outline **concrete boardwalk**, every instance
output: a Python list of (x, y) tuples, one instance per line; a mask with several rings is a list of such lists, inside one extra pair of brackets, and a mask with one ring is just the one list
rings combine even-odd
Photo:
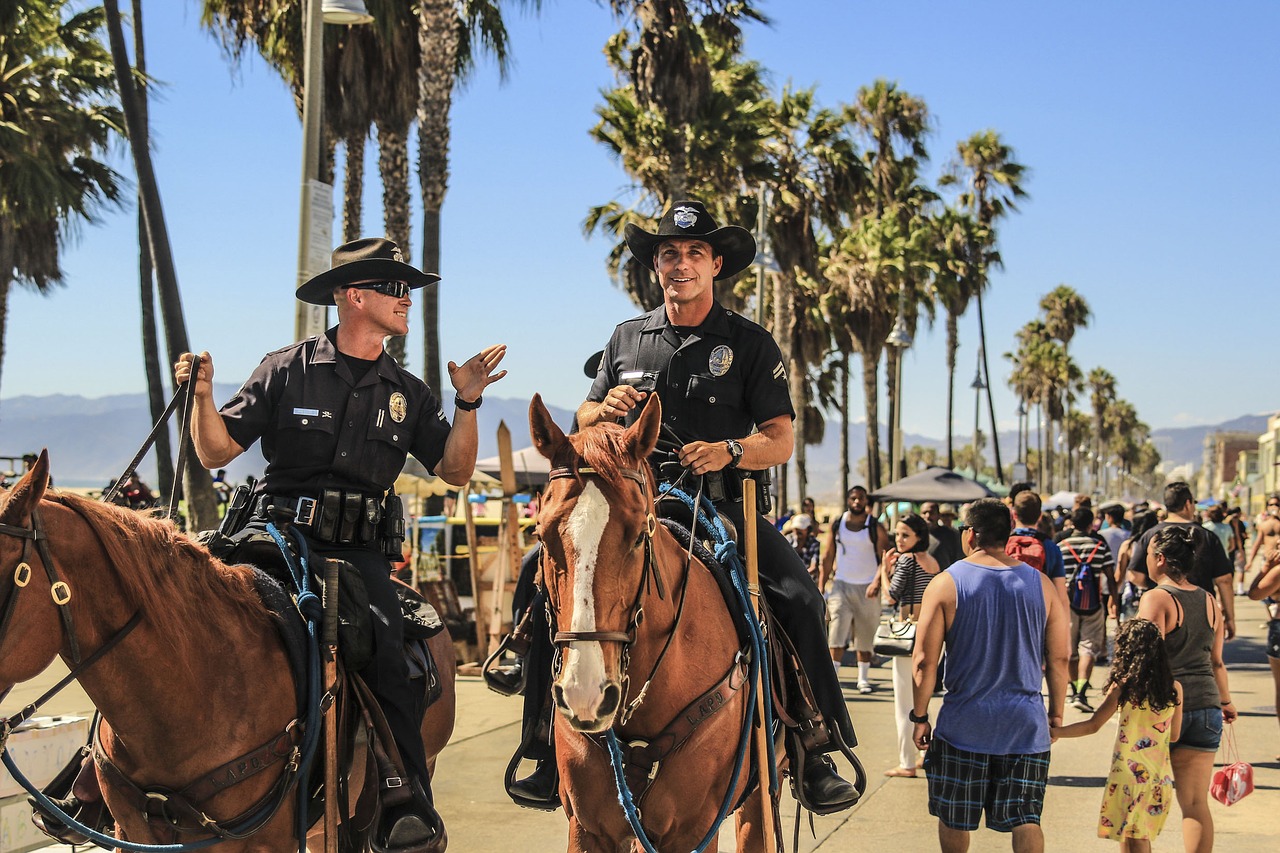
[[(435, 789), (439, 807), (448, 825), (452, 852), (515, 853), (564, 850), (566, 835), (564, 816), (515, 808), (501, 790), (501, 774), (518, 738), (519, 700), (493, 695), (476, 679), (460, 680), (456, 735), (439, 760)], [(815, 819), (816, 838), (809, 834), (807, 819), (801, 831), (801, 851), (899, 850), (924, 851), (937, 849), (935, 820), (928, 815), (925, 779), (887, 779), (881, 774), (896, 763), (892, 691), (888, 668), (872, 670), (878, 691), (865, 697), (854, 692), (850, 668), (840, 672), (861, 744), (857, 751), (870, 776), (869, 789), (858, 807), (844, 814)], [(1256, 792), (1231, 809), (1212, 802), (1218, 850), (1234, 853), (1274, 853), (1280, 833), (1280, 763), (1280, 730), (1275, 717), (1273, 683), (1264, 653), (1264, 613), (1260, 605), (1239, 597), (1237, 604), (1241, 636), (1226, 645), (1232, 692), (1241, 716), (1235, 726), (1241, 758), (1254, 764)], [(1044, 821), (1048, 851), (1118, 850), (1114, 843), (1096, 838), (1097, 814), (1115, 732), (1114, 720), (1093, 737), (1059, 741), (1054, 747)], [(59, 665), (40, 678), (17, 688), (0, 709), (0, 714), (11, 713), (35, 698), (65, 672)], [(48, 714), (91, 712), (87, 698), (74, 685), (48, 705)], [(1179, 814), (1175, 809), (1154, 848), (1157, 852), (1182, 850)], [(982, 829), (973, 834), (972, 851), (1009, 850), (1009, 836)], [(784, 793), (784, 826), (789, 850), (795, 803)], [(721, 836), (720, 850), (733, 850), (731, 820)], [(1067, 708), (1067, 722), (1082, 718), (1081, 712)], [(70, 851), (70, 847), (50, 846), (45, 851)], [(1105, 673), (1095, 672), (1093, 683), (1101, 684)], [(602, 798), (613, 801), (613, 792), (602, 792)]]

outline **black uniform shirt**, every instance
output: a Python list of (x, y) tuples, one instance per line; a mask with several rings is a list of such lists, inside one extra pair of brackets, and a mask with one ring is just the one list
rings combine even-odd
[(231, 437), (244, 449), (260, 438), (267, 467), (258, 490), (273, 495), (314, 496), (326, 488), (377, 494), (387, 491), (403, 468), (407, 453), (412, 453), (430, 471), (440, 462), (450, 427), (431, 388), (383, 353), (365, 375), (356, 381), (346, 361), (336, 358), (335, 330), (268, 354), (242, 387), (220, 411)]
[(670, 323), (664, 306), (618, 325), (603, 353), (601, 365), (586, 399), (600, 403), (612, 387), (625, 383), (660, 396), (664, 423), (669, 424), (681, 442), (704, 441), (711, 442), (745, 438), (755, 427), (783, 414), (795, 418), (779, 347), (769, 333), (757, 324), (715, 303), (703, 323), (682, 341)]

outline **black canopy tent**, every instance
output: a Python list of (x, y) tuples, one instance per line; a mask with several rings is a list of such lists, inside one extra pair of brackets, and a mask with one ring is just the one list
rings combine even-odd
[(988, 497), (997, 497), (996, 493), (980, 482), (940, 466), (932, 466), (924, 470), (884, 486), (869, 496), (873, 501), (902, 501), (917, 503), (929, 501), (961, 503)]

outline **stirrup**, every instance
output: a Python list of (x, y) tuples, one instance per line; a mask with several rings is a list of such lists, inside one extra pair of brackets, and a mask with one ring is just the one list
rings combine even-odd
[[(104, 831), (112, 825), (114, 821), (99, 791), (96, 799), (81, 799), (75, 794), (76, 784), (83, 775), (86, 780), (83, 790), (98, 789), (96, 771), (92, 763), (84, 763), (90, 752), (90, 747), (86, 744), (78, 749), (69, 762), (41, 792), (71, 818), (96, 831)], [(57, 816), (43, 806), (33, 797), (27, 797), (32, 810), (31, 820), (34, 826), (44, 834), (61, 843), (72, 845), (86, 845), (92, 843), (85, 835), (67, 825)]]
[[(506, 636), (491, 655), (483, 663), (481, 673), (488, 688), (501, 695), (512, 696), (522, 693), (527, 682), (526, 658), (530, 645), (528, 639), (513, 633)], [(522, 669), (518, 682), (513, 685), (501, 680), (497, 674), (497, 663), (506, 651), (512, 652), (515, 660), (520, 661)], [(519, 651), (523, 646), (523, 652)]]
[(540, 724), (536, 721), (523, 727), (521, 742), (508, 764), (503, 776), (504, 790), (516, 805), (525, 808), (553, 812), (562, 806), (558, 789), (551, 799), (545, 801), (531, 799), (520, 794), (513, 789), (516, 779), (515, 777), (521, 763), (535, 738)]
[(816, 807), (808, 798), (804, 790), (803, 777), (809, 750), (806, 744), (807, 737), (792, 729), (787, 730), (788, 739), (792, 749), (791, 786), (793, 796), (801, 807), (815, 814), (824, 815), (846, 810), (858, 804), (865, 793), (867, 785), (867, 775), (860, 761), (845, 743), (837, 728), (820, 723), (825, 729), (829, 739), (849, 761), (854, 771), (854, 779), (851, 783), (856, 793), (855, 799), (850, 803), (832, 807)]

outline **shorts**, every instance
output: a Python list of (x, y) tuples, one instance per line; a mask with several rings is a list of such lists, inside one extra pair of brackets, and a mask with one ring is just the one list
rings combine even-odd
[(1268, 624), (1268, 629), (1266, 647), (1266, 656), (1273, 659), (1280, 659), (1280, 619), (1271, 619)]
[(1095, 658), (1106, 654), (1106, 638), (1105, 634), (1106, 612), (1105, 608), (1100, 608), (1092, 614), (1079, 613), (1073, 610), (1070, 613), (1070, 636), (1071, 660), (1076, 662), (1082, 654)]
[(962, 750), (935, 736), (925, 754), (924, 767), (928, 782), (929, 812), (949, 828), (962, 831), (978, 830), (980, 816), (985, 810), (987, 827), (995, 831), (1010, 832), (1017, 826), (1040, 823), (1048, 777), (1050, 753), (992, 755)]
[(827, 613), (829, 618), (828, 629), (828, 648), (844, 648), (849, 642), (851, 626), (853, 633), (853, 649), (859, 652), (873, 652), (875, 632), (880, 622), (882, 606), (879, 597), (868, 598), (866, 594), (869, 584), (855, 584), (833, 579), (831, 591), (826, 598)]
[(1179, 740), (1170, 744), (1171, 749), (1180, 748), (1213, 753), (1218, 752), (1223, 730), (1223, 716), (1221, 708), (1205, 708), (1192, 711), (1184, 711)]

